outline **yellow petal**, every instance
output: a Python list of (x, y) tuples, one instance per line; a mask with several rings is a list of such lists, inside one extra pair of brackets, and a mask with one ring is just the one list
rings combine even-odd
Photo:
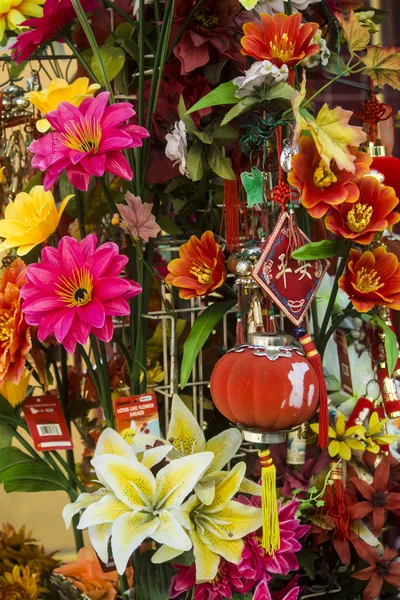
[(351, 459), (351, 451), (349, 447), (347, 446), (345, 442), (339, 442), (339, 455), (342, 459), (347, 460), (347, 461)]
[(357, 450), (364, 450), (365, 448), (365, 443), (362, 442), (362, 441), (354, 439), (347, 439), (342, 443), (345, 443), (349, 448)]
[(343, 414), (339, 413), (339, 414), (336, 425), (336, 433), (337, 435), (341, 435), (344, 433), (345, 429), (345, 419)]
[(211, 464), (208, 472), (222, 469), (236, 454), (242, 442), (242, 436), (238, 429), (234, 428), (231, 428), (220, 433), (209, 440), (206, 445), (206, 450), (214, 453), (214, 458)]
[(339, 452), (340, 448), (340, 443), (336, 440), (332, 440), (329, 445), (328, 448), (328, 452), (331, 457), (335, 457)]
[(328, 428), (328, 436), (331, 438), (335, 439), (337, 434), (336, 435), (336, 431), (330, 426)]
[(203, 477), (202, 481), (197, 483), (194, 490), (198, 498), (202, 504), (209, 505), (213, 502), (215, 495), (215, 490), (216, 486), (215, 481), (204, 478)]
[(310, 427), (313, 432), (317, 434), (319, 433), (319, 424), (317, 423), (314, 423), (310, 424)]
[(151, 562), (155, 564), (159, 564), (171, 561), (182, 554), (182, 551), (172, 548), (166, 545), (162, 545), (156, 552), (152, 557)]
[(194, 416), (182, 401), (176, 393), (172, 401), (171, 417), (167, 437), (167, 441), (173, 444), (174, 447), (181, 456), (186, 456), (198, 452), (202, 452), (206, 449), (206, 444), (203, 431)]
[(143, 453), (143, 457), (141, 461), (143, 465), (150, 469), (157, 464), (164, 460), (171, 450), (173, 446), (169, 445), (165, 445), (161, 446), (157, 446), (147, 450)]
[(112, 533), (111, 540), (112, 552), (118, 573), (123, 574), (130, 558), (133, 553), (146, 538), (151, 538), (153, 534), (159, 526), (160, 522), (159, 518), (147, 513), (141, 512), (136, 514), (130, 513), (126, 513), (118, 518), (112, 526), (111, 533)]
[(167, 510), (161, 510), (159, 514), (160, 523), (158, 528), (153, 534), (153, 539), (157, 542), (168, 546), (174, 549), (182, 551), (187, 551), (191, 549), (192, 545), (191, 541), (187, 534), (176, 518)]
[(159, 471), (156, 476), (157, 486), (156, 494), (157, 498), (156, 502), (159, 508), (166, 508), (170, 506), (180, 506), (184, 499), (188, 496), (209, 466), (213, 458), (213, 454), (209, 452), (203, 452), (171, 461), (168, 465)]
[(96, 502), (89, 505), (84, 512), (79, 522), (78, 529), (84, 529), (90, 526), (99, 525), (106, 523), (113, 523), (118, 517), (127, 512), (131, 512), (130, 508), (113, 495), (108, 493)]
[(241, 539), (246, 535), (260, 528), (262, 524), (262, 512), (261, 508), (245, 505), (237, 501), (233, 500), (223, 509), (216, 513), (210, 513), (209, 508), (205, 507), (199, 512), (206, 517), (202, 523), (203, 527), (221, 539), (230, 540), (236, 540)]
[(196, 582), (198, 583), (211, 581), (216, 577), (218, 570), (220, 560), (220, 556), (209, 549), (194, 529), (189, 533), (193, 544), (193, 551), (195, 559), (196, 569)]
[(135, 461), (136, 457), (131, 447), (116, 431), (111, 428), (107, 428), (102, 433), (98, 439), (94, 456), (96, 457), (107, 454), (129, 458)]
[(235, 465), (226, 475), (224, 479), (217, 487), (215, 491), (215, 496), (213, 502), (207, 508), (207, 513), (215, 513), (225, 508), (237, 492), (243, 479), (246, 469), (246, 465), (243, 461)]
[(38, 131), (42, 133), (46, 133), (51, 127), (51, 126), (48, 120), (44, 118), (45, 119), (41, 119), (36, 122), (36, 127)]
[(391, 444), (397, 441), (398, 440), (398, 436), (393, 434), (387, 434), (379, 436), (372, 438), (375, 443), (380, 445)]
[(0, 394), (8, 401), (11, 406), (15, 407), (22, 403), (26, 398), (28, 388), (31, 375), (29, 371), (26, 368), (21, 375), (19, 381), (15, 384), (10, 381), (6, 381), (0, 389)]
[(240, 2), (245, 9), (247, 10), (251, 10), (257, 5), (258, 1), (259, 0), (240, 0)]
[(64, 508), (62, 514), (65, 524), (67, 529), (69, 529), (73, 517), (77, 514), (83, 509), (96, 502), (109, 492), (105, 488), (101, 488), (101, 489), (95, 492), (91, 493), (86, 493), (80, 494), (74, 503), (67, 504)]
[(380, 449), (379, 445), (372, 440), (372, 438), (367, 438), (367, 450), (372, 453), (374, 454), (378, 454), (380, 450)]
[(365, 439), (365, 435), (366, 431), (364, 427), (359, 425), (357, 426), (353, 426), (346, 430), (345, 434), (346, 438), (348, 436), (356, 435), (363, 439)]
[(90, 541), (94, 549), (100, 558), (104, 563), (107, 563), (109, 559), (108, 547), (111, 534), (112, 523), (106, 523), (99, 525), (94, 525), (88, 528), (88, 533)]
[(239, 564), (244, 548), (244, 543), (242, 539), (230, 540), (221, 539), (217, 536), (213, 535), (208, 531), (204, 531), (202, 538), (209, 550), (222, 557), (226, 560), (234, 564)]
[[(262, 487), (257, 483), (251, 480), (244, 477), (240, 485), (238, 492), (240, 493), (252, 495), (257, 496), (261, 496), (262, 492)], [(207, 480), (211, 479), (218, 484), (226, 477), (227, 473), (226, 471), (216, 471), (207, 476)]]

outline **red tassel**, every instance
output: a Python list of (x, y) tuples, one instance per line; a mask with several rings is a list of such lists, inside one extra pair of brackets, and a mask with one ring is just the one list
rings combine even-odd
[(227, 243), (227, 247), (230, 252), (238, 249), (240, 244), (240, 214), (239, 191), (239, 183), (237, 178), (234, 180), (224, 180), (224, 199), (225, 221), (225, 235)]
[(342, 464), (333, 463), (334, 467), (331, 473), (332, 485), (328, 485), (323, 497), (324, 505), (321, 512), (333, 520), (335, 528), (335, 537), (341, 541), (348, 541), (349, 537), (350, 513), (350, 502), (346, 494), (343, 482), (343, 471)]
[(317, 375), (319, 386), (319, 428), (318, 441), (317, 443), (320, 448), (328, 448), (328, 429), (329, 425), (328, 412), (328, 399), (321, 358), (310, 335), (306, 334), (299, 339), (306, 354), (307, 358), (313, 367)]

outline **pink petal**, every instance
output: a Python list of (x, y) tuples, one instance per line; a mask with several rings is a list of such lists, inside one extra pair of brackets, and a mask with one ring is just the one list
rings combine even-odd
[(55, 296), (42, 296), (39, 298), (37, 297), (25, 299), (22, 306), (23, 312), (34, 312), (39, 311), (46, 312), (58, 308), (63, 308), (65, 305), (64, 301), (59, 298)]
[(77, 342), (81, 344), (81, 345), (85, 345), (88, 339), (89, 335), (91, 331), (91, 327), (89, 323), (78, 318), (77, 313), (73, 322), (70, 329), (71, 334), (73, 335)]
[(54, 310), (53, 312), (47, 313), (45, 317), (41, 319), (37, 332), (38, 338), (40, 342), (43, 342), (54, 330), (55, 325), (62, 316), (62, 312), (58, 310)]
[(105, 323), (103, 327), (101, 328), (93, 328), (92, 333), (101, 340), (105, 342), (111, 341), (112, 337), (114, 328), (113, 326), (112, 317), (110, 316), (106, 316)]
[(98, 154), (91, 156), (85, 156), (81, 163), (82, 166), (89, 174), (100, 177), (104, 175), (106, 164), (106, 158), (105, 154)]
[[(97, 243), (97, 236), (94, 234), (88, 234), (79, 244), (79, 246), (86, 260), (87, 261), (94, 253), (96, 249)], [(86, 266), (87, 266), (87, 262), (86, 261)]]
[(132, 171), (129, 164), (121, 152), (113, 151), (108, 153), (107, 154), (107, 158), (106, 171), (110, 173), (120, 177), (126, 180), (132, 180), (133, 176)]
[(60, 269), (60, 264), (58, 254), (58, 250), (55, 248), (48, 246), (47, 246), (43, 248), (41, 255), (42, 261), (43, 263), (47, 263), (53, 266), (57, 269)]
[(76, 344), (76, 340), (72, 332), (70, 330), (67, 335), (65, 337), (62, 344), (67, 351), (71, 354), (75, 353)]
[(66, 172), (68, 178), (73, 186), (82, 191), (87, 191), (89, 186), (90, 180), (90, 175), (87, 173), (77, 168), (67, 167)]
[(128, 262), (129, 260), (127, 256), (123, 255), (119, 255), (119, 256), (114, 257), (112, 262), (108, 266), (105, 272), (104, 273), (105, 276), (118, 276), (124, 268)]
[(124, 299), (120, 298), (115, 298), (104, 302), (104, 308), (106, 315), (111, 316), (122, 316), (130, 314), (130, 308), (128, 303)]
[(131, 146), (132, 139), (130, 135), (122, 130), (111, 129), (106, 136), (103, 133), (103, 137), (99, 147), (99, 153), (128, 148)]
[(104, 247), (107, 245), (103, 244), (89, 257), (86, 263), (86, 267), (90, 270), (93, 280), (95, 281), (99, 279), (107, 269), (108, 267), (118, 255), (119, 250), (117, 245), (113, 243), (113, 248)]
[(103, 301), (112, 298), (117, 297), (129, 292), (130, 286), (129, 282), (123, 279), (116, 277), (103, 277), (94, 285), (93, 292), (93, 296), (97, 297)]
[(104, 113), (107, 106), (110, 94), (109, 92), (101, 92), (94, 98), (88, 98), (83, 108), (85, 109), (87, 104), (87, 108), (85, 114), (85, 119), (89, 120), (97, 120), (101, 122)]
[(56, 338), (59, 343), (63, 343), (64, 340), (70, 330), (73, 321), (76, 313), (76, 308), (67, 308), (63, 310), (65, 311), (60, 311), (59, 315), (59, 319), (56, 324), (54, 328), (54, 333)]
[(141, 287), (138, 283), (133, 280), (129, 279), (125, 279), (130, 285), (128, 292), (123, 295), (123, 298), (127, 300), (141, 293), (142, 292), (142, 288)]
[(135, 112), (131, 104), (125, 102), (108, 106), (105, 110), (102, 121), (102, 126), (103, 130), (108, 129), (114, 128), (120, 125), (126, 121), (133, 116), (134, 116)]
[(94, 327), (99, 328), (103, 327), (105, 320), (105, 311), (103, 305), (98, 298), (92, 298), (91, 302), (83, 306), (78, 306), (77, 311), (78, 317), (83, 321)]
[(58, 247), (62, 270), (64, 270), (67, 277), (72, 275), (74, 271), (80, 269), (84, 266), (85, 262), (83, 254), (76, 239), (69, 236), (63, 236)]
[(271, 595), (266, 581), (263, 580), (258, 584), (256, 588), (253, 596), (253, 600), (271, 600)]
[(54, 291), (56, 280), (58, 276), (58, 273), (56, 269), (52, 268), (45, 264), (29, 264), (26, 270), (26, 276), (27, 280), (34, 284), (39, 288), (48, 291)]

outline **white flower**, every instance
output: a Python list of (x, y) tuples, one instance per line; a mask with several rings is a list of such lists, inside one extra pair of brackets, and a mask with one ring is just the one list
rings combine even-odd
[[(283, 13), (285, 12), (284, 8), (284, 4), (285, 4), (283, 0), (264, 0), (258, 2), (255, 7), (255, 10), (259, 13), (267, 13), (273, 15), (278, 12)], [(292, 7), (295, 13), (297, 10), (302, 11), (307, 9), (310, 4), (317, 3), (322, 0), (292, 0)]]
[(181, 120), (176, 122), (173, 131), (165, 136), (166, 137), (167, 145), (165, 151), (166, 156), (172, 161), (174, 161), (174, 166), (178, 164), (180, 173), (183, 175), (188, 175), (187, 166), (187, 139), (185, 126), (184, 122)]
[(274, 83), (285, 82), (288, 78), (288, 69), (287, 65), (283, 65), (280, 69), (268, 60), (254, 62), (246, 72), (244, 76), (237, 77), (232, 82), (239, 87), (235, 94), (235, 96), (239, 98), (250, 96), (256, 88), (265, 85), (273, 85)]
[(327, 42), (322, 36), (322, 30), (318, 29), (311, 42), (311, 44), (317, 44), (321, 50), (317, 54), (306, 58), (300, 64), (308, 68), (313, 68), (320, 65), (325, 66), (328, 64), (331, 53), (327, 46)]

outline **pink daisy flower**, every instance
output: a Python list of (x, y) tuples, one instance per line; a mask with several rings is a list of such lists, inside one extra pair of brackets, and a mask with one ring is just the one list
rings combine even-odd
[(119, 103), (108, 106), (109, 92), (103, 92), (94, 97), (86, 98), (79, 107), (63, 101), (55, 111), (49, 113), (45, 116), (55, 131), (48, 134), (33, 142), (29, 148), (34, 154), (32, 166), (42, 171), (47, 171), (44, 180), (44, 187), (46, 191), (52, 187), (64, 169), (72, 185), (81, 190), (87, 190), (91, 176), (102, 176), (106, 172), (113, 174), (126, 180), (131, 180), (133, 175), (130, 167), (121, 150), (142, 146), (142, 139), (150, 136), (146, 129), (137, 125), (123, 123), (135, 115), (135, 111), (130, 103)]
[(27, 324), (38, 326), (38, 338), (42, 343), (52, 332), (69, 353), (73, 353), (77, 342), (84, 345), (92, 333), (101, 340), (107, 342), (111, 340), (113, 333), (112, 317), (128, 315), (131, 311), (127, 300), (141, 292), (141, 287), (134, 281), (118, 277), (128, 261), (126, 256), (120, 255), (118, 246), (111, 242), (105, 243), (96, 248), (97, 236), (90, 234), (80, 242), (67, 235), (61, 239), (58, 248), (46, 247), (41, 252), (42, 263), (29, 265), (26, 270), (27, 283), (22, 288), (21, 295), (24, 300), (22, 308)]
[[(22, 61), (28, 60), (38, 47), (44, 43), (58, 38), (63, 28), (76, 18), (76, 13), (72, 5), (71, 0), (46, 0), (43, 6), (43, 17), (39, 18), (29, 18), (18, 26), (29, 27), (30, 30), (19, 34), (16, 43), (10, 48), (14, 49), (13, 58), (18, 64)], [(82, 6), (86, 13), (99, 7), (99, 0), (81, 0)]]

